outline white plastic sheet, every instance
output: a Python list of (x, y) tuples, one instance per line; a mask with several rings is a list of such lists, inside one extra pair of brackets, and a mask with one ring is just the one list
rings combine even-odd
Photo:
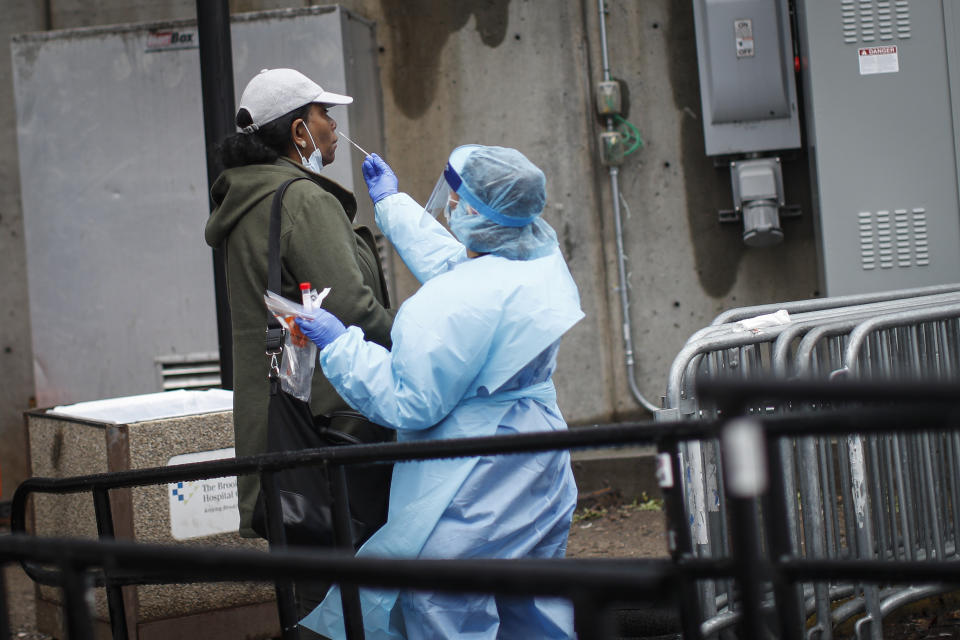
[(57, 406), (46, 413), (107, 423), (125, 424), (207, 413), (233, 410), (233, 391), (218, 389), (208, 390), (180, 390), (91, 401), (62, 406)]

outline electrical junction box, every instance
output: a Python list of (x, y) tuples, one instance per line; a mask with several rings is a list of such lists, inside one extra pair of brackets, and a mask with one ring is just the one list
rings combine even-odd
[(804, 107), (823, 295), (834, 296), (960, 281), (960, 208), (958, 204), (958, 125), (960, 121), (960, 6), (951, 0), (797, 0), (796, 8), (805, 102)]
[[(158, 391), (157, 358), (217, 351), (212, 252), (203, 239), (209, 204), (197, 30), (194, 20), (177, 22), (97, 27), (14, 36), (11, 44), (36, 398), (40, 407)], [(383, 149), (379, 80), (374, 25), (337, 6), (326, 6), (232, 15), (231, 24), (235, 95), (238, 100), (246, 83), (263, 68), (292, 67), (317, 80), (325, 89), (354, 96), (354, 104), (332, 109), (338, 128), (367, 149)], [(335, 161), (323, 173), (348, 188), (365, 193), (359, 152), (341, 143)], [(373, 213), (369, 198), (359, 197), (358, 223), (372, 224)]]
[(622, 115), (622, 106), (620, 82), (616, 81), (604, 81), (597, 84), (596, 97), (597, 109), (598, 115), (603, 116)]
[(732, 162), (730, 166), (734, 206), (744, 224), (743, 240), (748, 246), (767, 247), (781, 243), (784, 235), (780, 225), (779, 210), (786, 205), (783, 195), (782, 173), (779, 158), (757, 158), (748, 160)]
[(624, 162), (625, 148), (623, 137), (619, 132), (613, 131), (609, 131), (600, 133), (601, 160), (604, 166), (619, 166)]
[(693, 0), (705, 144), (707, 156), (730, 155), (799, 148), (801, 143), (789, 13), (786, 0)]

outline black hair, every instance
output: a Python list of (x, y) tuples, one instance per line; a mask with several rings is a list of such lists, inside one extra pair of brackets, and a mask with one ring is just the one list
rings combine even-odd
[[(285, 155), (291, 142), (290, 131), (292, 123), (299, 118), (306, 119), (312, 104), (308, 103), (261, 126), (255, 131), (249, 134), (240, 132), (229, 135), (217, 145), (216, 152), (224, 168), (229, 168), (257, 164), (271, 164), (279, 157)], [(240, 109), (236, 118), (236, 125), (241, 128), (252, 124), (252, 117), (246, 109)]]

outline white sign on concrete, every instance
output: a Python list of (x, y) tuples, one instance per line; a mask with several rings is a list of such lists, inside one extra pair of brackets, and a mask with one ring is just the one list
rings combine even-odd
[[(177, 540), (182, 540), (236, 531), (239, 526), (239, 518), (237, 488), (237, 480), (235, 476), (202, 480), (168, 483), (168, 490), (170, 509), (171, 536)], [(190, 453), (172, 457), (168, 462), (168, 466), (236, 457), (233, 447), (218, 450)]]

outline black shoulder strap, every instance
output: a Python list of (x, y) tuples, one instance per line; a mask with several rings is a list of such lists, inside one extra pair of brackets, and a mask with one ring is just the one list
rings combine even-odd
[[(267, 289), (281, 296), (282, 275), (280, 261), (281, 210), (283, 196), (290, 183), (308, 178), (304, 177), (290, 179), (281, 184), (276, 191), (272, 202), (271, 209), (269, 231)], [(283, 330), (279, 322), (268, 312), (266, 336), (266, 353), (271, 354), (279, 353), (283, 338)]]

